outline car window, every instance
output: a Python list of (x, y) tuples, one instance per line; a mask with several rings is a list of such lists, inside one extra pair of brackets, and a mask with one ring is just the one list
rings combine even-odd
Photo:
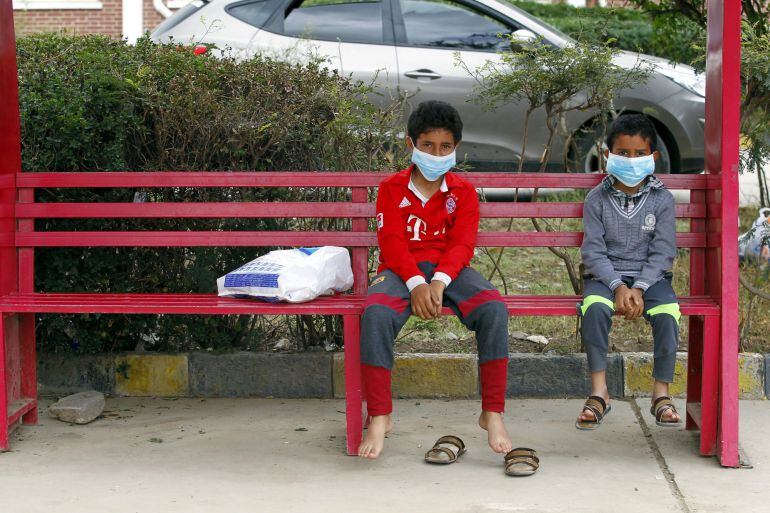
[(226, 8), (226, 12), (232, 16), (244, 22), (259, 28), (263, 27), (271, 15), (275, 10), (275, 3), (267, 0), (253, 0), (255, 1), (240, 2), (230, 5)]
[(458, 3), (441, 0), (400, 0), (401, 9), (405, 26), (407, 41), (410, 46), (417, 46), (479, 51), (495, 51), (509, 47), (508, 43), (499, 36), (503, 34), (509, 34), (513, 31), (503, 23), (469, 7)]
[(360, 43), (383, 43), (382, 5), (380, 1), (336, 0), (306, 0), (288, 12), (284, 22), (284, 33), (290, 36), (321, 40)]

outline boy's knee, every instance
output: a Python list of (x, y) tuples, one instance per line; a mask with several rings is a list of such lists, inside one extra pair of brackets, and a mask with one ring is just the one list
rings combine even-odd
[(605, 321), (611, 319), (612, 315), (614, 312), (614, 303), (610, 300), (602, 296), (596, 295), (589, 295), (584, 298), (582, 302), (578, 306), (579, 313), (583, 319), (583, 324), (589, 324), (596, 321)]
[(508, 318), (508, 312), (505, 304), (501, 301), (494, 300), (487, 303), (477, 309), (478, 313), (483, 317), (485, 321), (501, 321), (507, 324)]
[(681, 317), (680, 307), (678, 303), (666, 303), (652, 308), (647, 311), (646, 314), (651, 323), (667, 323), (665, 324), (673, 323), (678, 327)]

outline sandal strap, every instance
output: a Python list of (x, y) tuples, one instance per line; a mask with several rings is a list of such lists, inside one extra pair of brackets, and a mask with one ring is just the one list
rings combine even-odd
[(454, 462), (457, 458), (457, 454), (449, 448), (437, 446), (435, 446), (431, 449), (430, 449), (426, 455), (426, 458), (431, 455), (436, 454), (440, 452), (446, 454), (449, 458), (449, 462)]
[(535, 457), (537, 453), (536, 450), (530, 448), (524, 447), (519, 447), (512, 449), (509, 453), (513, 451), (525, 451), (530, 454), (534, 455)]
[[(600, 422), (603, 418), (607, 408), (606, 401), (605, 403), (604, 399), (598, 396), (590, 396), (585, 402), (583, 407), (583, 411), (588, 410), (594, 414), (595, 418), (595, 422)], [(586, 422), (593, 422), (591, 421), (583, 421)]]
[(524, 459), (533, 460), (539, 464), (539, 459), (536, 454), (534, 450), (526, 448), (518, 448), (510, 451), (504, 456), (504, 461), (508, 462), (512, 460)]
[(600, 396), (592, 395), (593, 396), (589, 396), (586, 402), (592, 400), (596, 402), (598, 402), (604, 412), (607, 408), (607, 404), (604, 399), (604, 398)]
[[(662, 418), (663, 414), (667, 411), (671, 411), (678, 414), (678, 412), (674, 404), (669, 397), (664, 396), (655, 400), (654, 404), (651, 409), (651, 413), (655, 416), (657, 422), (662, 422)], [(668, 422), (673, 422), (671, 421), (665, 421)]]
[(465, 445), (463, 441), (459, 437), (452, 435), (447, 435), (439, 438), (434, 444), (434, 448), (438, 446), (443, 443), (451, 444), (458, 448), (460, 452), (465, 452)]
[(511, 467), (517, 464), (526, 464), (534, 470), (538, 470), (539, 466), (539, 460), (535, 458), (521, 456), (517, 456), (510, 459), (506, 461), (506, 465), (505, 470), (509, 471)]

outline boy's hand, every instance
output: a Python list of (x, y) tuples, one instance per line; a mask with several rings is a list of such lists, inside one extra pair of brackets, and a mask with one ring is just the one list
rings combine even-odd
[(445, 283), (439, 280), (432, 280), (430, 284), (431, 297), (432, 303), (435, 309), (435, 318), (440, 316), (443, 303), (443, 294), (446, 287)]
[(414, 288), (411, 293), (411, 305), (413, 313), (423, 320), (427, 320), (435, 318), (434, 308), (432, 298), (431, 288), (427, 283), (423, 283)]
[(631, 308), (626, 311), (626, 319), (630, 319), (629, 320), (638, 318), (643, 314), (644, 308), (643, 293), (641, 289), (635, 288), (630, 288), (630, 294)]
[(630, 307), (631, 291), (624, 283), (615, 289), (615, 311), (618, 313), (627, 315)]

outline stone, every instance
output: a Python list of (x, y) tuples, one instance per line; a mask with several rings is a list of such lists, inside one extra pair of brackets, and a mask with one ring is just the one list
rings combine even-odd
[(446, 338), (449, 340), (454, 341), (459, 340), (460, 337), (454, 333), (453, 332), (449, 332), (446, 334)]
[(92, 422), (103, 412), (105, 404), (105, 398), (104, 394), (93, 390), (78, 393), (64, 397), (55, 403), (49, 406), (49, 413), (54, 417), (64, 422), (79, 424), (86, 424)]
[(525, 340), (535, 343), (543, 345), (548, 345), (549, 341), (545, 336), (539, 335), (532, 335), (525, 338), (527, 339)]
[(510, 334), (510, 336), (514, 339), (522, 340), (526, 340), (529, 336), (527, 333), (519, 331), (515, 331)]
[(290, 344), (289, 340), (285, 338), (282, 338), (277, 341), (273, 348), (275, 350), (284, 350), (289, 348)]

